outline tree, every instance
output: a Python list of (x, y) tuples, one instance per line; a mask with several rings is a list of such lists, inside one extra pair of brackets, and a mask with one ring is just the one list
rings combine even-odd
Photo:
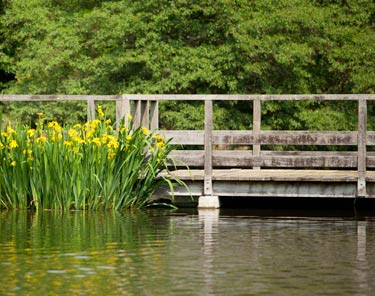
[[(0, 66), (16, 78), (2, 92), (20, 93), (110, 94), (131, 93), (331, 93), (373, 93), (375, 84), (373, 72), (375, 68), (375, 34), (374, 28), (375, 4), (370, 0), (325, 1), (291, 0), (272, 1), (222, 0), (182, 0), (138, 1), (120, 0), (116, 1), (8, 0), (1, 18), (0, 32), (4, 37), (1, 46)], [(263, 107), (267, 128), (286, 128), (294, 124), (301, 128), (316, 128), (325, 124), (311, 119), (306, 111), (311, 105), (282, 104), (271, 102)], [(223, 128), (228, 121), (231, 128), (248, 128), (252, 121), (247, 117), (252, 108), (242, 103), (223, 102), (214, 107), (219, 119), (216, 123), (217, 128)], [(164, 105), (162, 123), (168, 126), (179, 120), (180, 115), (173, 105)], [(340, 107), (337, 113), (336, 128), (345, 128), (342, 123), (352, 119), (352, 115), (340, 112), (347, 109)], [(185, 105), (194, 119), (199, 116), (199, 106)], [(193, 128), (192, 120), (187, 119), (178, 126)], [(313, 108), (332, 111), (332, 106), (319, 104)], [(233, 112), (237, 113), (238, 120), (233, 121)]]

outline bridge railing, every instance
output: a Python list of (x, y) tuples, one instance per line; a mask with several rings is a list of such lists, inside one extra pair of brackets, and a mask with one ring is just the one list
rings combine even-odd
[[(367, 146), (375, 146), (375, 131), (367, 131), (367, 102), (375, 99), (375, 95), (129, 95), (112, 96), (46, 95), (0, 95), (0, 101), (62, 101), (66, 100), (75, 101), (80, 100), (87, 101), (87, 115), (89, 120), (95, 117), (95, 101), (116, 101), (116, 117), (118, 121), (127, 114), (132, 114), (134, 123), (153, 129), (159, 129), (159, 102), (171, 100), (178, 101), (204, 101), (204, 130), (164, 130), (160, 132), (167, 138), (173, 138), (173, 144), (192, 146), (197, 145), (205, 148), (198, 150), (177, 150), (173, 152), (174, 157), (193, 168), (203, 168), (205, 172), (205, 178), (204, 195), (212, 195), (212, 170), (216, 168), (250, 168), (254, 169), (281, 168), (306, 169), (333, 169), (356, 170), (358, 174), (358, 196), (366, 196), (366, 170), (375, 168), (375, 154), (367, 151)], [(305, 131), (261, 130), (261, 114), (262, 102), (271, 101), (300, 101), (302, 100), (329, 101), (356, 101), (358, 106), (358, 125), (356, 131)], [(214, 130), (213, 125), (214, 116), (213, 107), (213, 101), (248, 101), (252, 102), (252, 124), (252, 130)], [(302, 146), (354, 146), (356, 151), (304, 151)], [(261, 149), (267, 145), (300, 145), (299, 151), (276, 151)], [(250, 146), (250, 150), (227, 149), (217, 149), (217, 147)]]

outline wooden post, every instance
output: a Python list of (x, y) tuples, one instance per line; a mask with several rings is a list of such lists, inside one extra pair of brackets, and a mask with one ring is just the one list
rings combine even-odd
[(153, 130), (154, 130), (159, 128), (159, 122), (158, 105), (158, 101), (156, 100), (154, 101), (150, 101), (150, 129)]
[(359, 98), (358, 101), (358, 172), (357, 195), (359, 197), (367, 197), (366, 180), (366, 168), (367, 140), (367, 102), (365, 98)]
[(88, 121), (96, 119), (95, 118), (96, 113), (95, 106), (95, 101), (92, 99), (88, 99), (87, 102), (87, 119)]
[(205, 100), (205, 124), (204, 147), (205, 151), (204, 158), (204, 195), (212, 195), (213, 192), (212, 187), (212, 142), (213, 120), (213, 113), (212, 100)]
[(212, 142), (213, 120), (213, 105), (212, 100), (206, 98), (205, 103), (205, 124), (204, 147), (205, 151), (204, 156), (204, 181), (203, 196), (200, 197), (198, 201), (198, 208), (220, 208), (218, 196), (213, 196), (212, 173)]
[(145, 100), (141, 100), (140, 113), (140, 124), (145, 127), (149, 128), (149, 101)]
[(127, 127), (128, 124), (127, 119), (128, 121), (127, 115), (131, 114), (130, 113), (130, 106), (129, 99), (124, 95), (118, 100), (116, 100), (116, 128), (118, 129), (121, 123), (122, 120)]
[[(260, 132), (261, 128), (261, 106), (260, 99), (256, 97), (253, 101), (253, 134), (255, 139), (259, 139)], [(260, 144), (253, 144), (252, 151), (254, 157), (258, 157), (259, 159), (261, 147)], [(253, 167), (253, 169), (260, 169), (260, 167)]]
[(141, 109), (141, 101), (139, 100), (135, 100), (134, 103), (132, 115), (133, 119), (133, 124), (135, 128), (139, 127), (141, 124), (141, 115), (140, 117)]

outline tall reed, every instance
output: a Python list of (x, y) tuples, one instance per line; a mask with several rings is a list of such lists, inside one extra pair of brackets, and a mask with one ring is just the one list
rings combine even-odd
[(123, 125), (116, 131), (109, 119), (106, 119), (101, 107), (98, 106), (98, 119), (79, 124), (63, 127), (55, 121), (45, 123), (41, 115), (35, 130), (24, 125), (13, 128), (9, 125), (1, 132), (0, 141), (0, 207), (11, 209), (24, 209), (28, 208), (43, 209), (100, 209), (140, 208), (149, 204), (150, 197), (157, 188), (162, 185), (170, 185), (172, 192), (175, 185), (185, 185), (181, 180), (174, 178), (168, 169), (169, 157), (172, 147), (169, 141), (165, 142), (163, 137), (143, 127), (134, 127), (130, 116), (128, 116), (129, 126)]

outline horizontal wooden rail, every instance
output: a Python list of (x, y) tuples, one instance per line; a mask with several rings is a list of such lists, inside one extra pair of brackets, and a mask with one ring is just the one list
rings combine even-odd
[[(358, 133), (349, 131), (335, 132), (324, 131), (320, 132), (308, 131), (262, 131), (255, 135), (252, 131), (234, 130), (220, 131), (216, 130), (213, 131), (212, 142), (213, 145), (251, 145), (255, 144), (266, 145), (335, 145), (356, 146), (358, 142)], [(162, 130), (161, 133), (165, 138), (172, 138), (172, 143), (182, 145), (204, 145), (204, 131), (186, 130), (180, 130), (166, 131)], [(368, 142), (371, 142), (375, 141), (375, 135), (368, 136)]]
[[(318, 152), (314, 151), (310, 152), (294, 152), (288, 151), (284, 152), (268, 151), (261, 151), (260, 156), (254, 156), (252, 151), (236, 150), (214, 150), (212, 157), (213, 167), (240, 168), (246, 168), (257, 167), (277, 169), (278, 168), (294, 168), (298, 169), (313, 168), (334, 168), (355, 169), (357, 166), (357, 152), (343, 152), (339, 153), (331, 152)], [(204, 151), (190, 150), (176, 150), (171, 154), (174, 158), (179, 160), (175, 165), (182, 167), (187, 164), (191, 167), (203, 167), (204, 161)], [(367, 159), (367, 167), (371, 168), (375, 168), (375, 155)]]

